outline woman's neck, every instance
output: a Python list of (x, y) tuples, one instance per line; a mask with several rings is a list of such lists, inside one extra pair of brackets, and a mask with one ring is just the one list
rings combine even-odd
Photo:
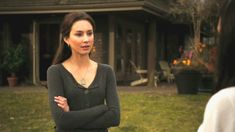
[(89, 56), (72, 56), (69, 58), (69, 62), (73, 65), (79, 66), (80, 68), (84, 67), (88, 67), (90, 64), (91, 63), (90, 60)]

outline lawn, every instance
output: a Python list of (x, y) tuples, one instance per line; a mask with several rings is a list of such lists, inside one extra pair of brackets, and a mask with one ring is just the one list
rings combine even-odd
[[(179, 95), (174, 93), (166, 92), (158, 92), (157, 90), (137, 91), (133, 92), (120, 90), (119, 93), (121, 105), (121, 123), (119, 127), (113, 128), (110, 129), (110, 132), (195, 132), (202, 120), (205, 105), (209, 98), (211, 94), (202, 93), (195, 95)], [(43, 88), (36, 88), (0, 88), (0, 130), (4, 132), (53, 132), (53, 128), (54, 124), (51, 119), (49, 107), (48, 105), (47, 90)]]

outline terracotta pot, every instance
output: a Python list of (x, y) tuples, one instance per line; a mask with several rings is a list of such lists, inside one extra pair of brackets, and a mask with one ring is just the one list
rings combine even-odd
[(9, 87), (15, 87), (17, 84), (18, 78), (14, 76), (13, 77), (9, 77), (7, 78)]

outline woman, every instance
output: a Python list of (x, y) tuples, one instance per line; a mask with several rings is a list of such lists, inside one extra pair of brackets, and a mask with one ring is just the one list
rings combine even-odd
[(66, 15), (61, 26), (61, 42), (59, 46), (53, 62), (53, 65), (48, 68), (47, 74), (49, 101), (52, 115), (56, 125), (56, 132), (87, 132), (85, 131), (93, 132), (107, 132), (109, 127), (114, 126), (118, 126), (120, 121), (120, 112), (118, 95), (116, 89), (116, 81), (114, 73), (110, 66), (104, 64), (100, 64), (90, 59), (90, 55), (94, 45), (94, 36), (95, 24), (92, 18), (87, 14), (83, 12), (79, 12), (75, 13), (71, 13)]
[(217, 85), (215, 93), (208, 102), (205, 110), (203, 122), (199, 128), (197, 132), (235, 132), (235, 60), (234, 62), (235, 54), (235, 0), (229, 0), (222, 9), (222, 13), (220, 19), (219, 18), (218, 30), (220, 34), (220, 38), (218, 50), (219, 50), (218, 59), (217, 75), (218, 75)]

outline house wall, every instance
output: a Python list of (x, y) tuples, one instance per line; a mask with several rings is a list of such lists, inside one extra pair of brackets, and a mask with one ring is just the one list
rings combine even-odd
[[(159, 30), (159, 27), (163, 29), (167, 25), (159, 25), (160, 22), (167, 17), (167, 3), (162, 1), (150, 0), (91, 0), (41, 0), (35, 1), (23, 0), (19, 2), (18, 0), (0, 0), (0, 18), (6, 19), (6, 16), (14, 21), (15, 25), (19, 25), (17, 21), (22, 21), (25, 19), (29, 20), (28, 26), (29, 32), (24, 34), (24, 36), (28, 36), (29, 40), (29, 67), (29, 75), (26, 77), (35, 84), (40, 83), (43, 79), (45, 82), (45, 72), (51, 60), (55, 50), (50, 42), (55, 43), (56, 37), (50, 34), (54, 34), (52, 27), (56, 27), (56, 24), (59, 24), (65, 13), (77, 11), (85, 11), (90, 13), (94, 18), (96, 22), (97, 28), (95, 36), (96, 52), (91, 55), (97, 62), (110, 64), (114, 69), (118, 75), (122, 75), (116, 79), (129, 80), (123, 77), (126, 77), (132, 80), (136, 78), (131, 75), (136, 75), (128, 60), (132, 60), (139, 68), (147, 68), (151, 65), (157, 63), (157, 59), (168, 59), (170, 50), (172, 46), (170, 46), (174, 37), (168, 37), (168, 32)], [(152, 57), (148, 50), (154, 53), (154, 49), (149, 49), (149, 47), (156, 47), (156, 56)], [(11, 29), (7, 26), (3, 30), (5, 35), (9, 34)], [(4, 37), (4, 43), (8, 43), (11, 38)], [(150, 29), (150, 23), (155, 26), (157, 31)], [(45, 35), (42, 31), (49, 33), (49, 35)], [(156, 19), (155, 25), (151, 20)], [(6, 24), (10, 23), (4, 20)], [(49, 52), (48, 48), (53, 50)], [(154, 68), (150, 68), (149, 69), (154, 70)], [(13, 14), (11, 15), (5, 15), (7, 14)], [(119, 31), (121, 29), (121, 34)]]
[[(147, 66), (153, 63), (157, 64), (158, 60), (162, 60), (162, 59), (170, 61), (177, 51), (178, 46), (182, 44), (182, 40), (185, 32), (179, 25), (175, 25), (160, 23), (156, 19), (156, 31), (155, 35), (156, 39), (156, 53), (155, 60), (148, 63), (147, 54), (150, 40), (148, 39), (151, 32), (149, 32), (149, 22), (145, 19), (141, 19), (137, 16), (133, 16), (133, 14), (124, 13), (120, 14), (104, 13), (90, 13), (96, 22), (95, 40), (96, 52), (91, 54), (93, 59), (100, 63), (112, 64), (117, 76), (117, 80), (127, 80), (126, 86), (131, 81), (138, 78), (138, 76), (133, 69), (131, 65), (128, 61), (133, 60), (136, 65), (141, 68), (147, 69)], [(43, 81), (47, 81), (41, 79), (40, 74), (46, 75), (45, 70), (40, 72), (40, 66), (43, 66), (40, 62), (41, 53), (40, 52), (40, 36), (40, 25), (43, 30), (46, 24), (57, 24), (59, 25), (65, 13), (59, 14), (47, 14), (25, 15), (1, 15), (0, 28), (0, 51), (4, 46), (8, 45), (11, 39), (10, 34), (15, 34), (13, 38), (16, 44), (18, 42), (23, 38), (28, 39), (28, 58), (27, 65), (25, 68), (26, 74), (23, 74), (22, 82), (27, 83), (39, 84)], [(54, 46), (44, 47), (45, 48), (50, 48), (45, 50), (49, 51), (50, 55), (45, 55), (52, 58), (56, 48), (55, 40), (51, 40)], [(11, 33), (15, 30), (19, 30), (18, 33)], [(124, 63), (123, 61), (120, 56), (124, 57)], [(114, 48), (110, 47), (111, 43)], [(110, 30), (112, 26), (114, 30)], [(45, 66), (46, 69), (49, 66)], [(121, 31), (119, 31), (121, 27)]]
[(167, 63), (170, 63), (175, 59), (180, 57), (179, 48), (180, 47), (184, 47), (185, 41), (187, 34), (189, 34), (189, 27), (185, 26), (187, 25), (179, 24), (164, 23), (159, 25), (157, 39), (158, 37), (158, 42), (162, 44), (158, 45), (157, 46), (157, 50), (156, 48), (158, 59), (157, 57), (158, 62), (160, 60), (165, 60), (169, 62)]
[[(54, 35), (57, 31), (59, 35), (59, 31), (59, 26), (63, 17), (63, 15), (44, 14), (46, 15), (10, 15), (12, 16), (5, 15), (0, 18), (5, 18), (0, 25), (1, 26), (0, 31), (1, 35), (0, 41), (3, 43), (0, 43), (1, 48), (10, 45), (19, 43), (22, 39), (27, 40), (26, 44), (28, 49), (27, 56), (27, 64), (23, 70), (24, 74), (20, 75), (21, 82), (33, 84), (38, 84), (45, 83), (46, 79), (46, 70), (51, 63), (56, 50), (57, 45), (59, 40)], [(109, 63), (110, 56), (109, 55), (109, 15), (103, 15), (91, 14), (96, 23), (95, 40), (96, 52), (92, 53), (92, 59), (100, 63)], [(1, 75), (3, 74), (1, 69)], [(6, 83), (4, 81), (4, 86)], [(57, 27), (58, 29), (54, 29)], [(4, 77), (6, 76), (4, 73)], [(2, 80), (1, 83), (2, 86)]]
[[(30, 43), (29, 37), (30, 31), (30, 25), (31, 21), (25, 16), (25, 17), (19, 15), (17, 16), (13, 16), (15, 15), (10, 16), (6, 15), (7, 16), (1, 16), (0, 29), (0, 52), (1, 54), (4, 50), (6, 48), (10, 46), (15, 46), (21, 43), (25, 46), (26, 49), (24, 50), (29, 51)], [(17, 74), (19, 75), (17, 76), (21, 76), (23, 77), (19, 78), (19, 81), (27, 81), (29, 77), (30, 65), (31, 65), (30, 61), (27, 60), (25, 64), (22, 67)], [(6, 82), (6, 78), (9, 73), (6, 73), (6, 71), (1, 70), (2, 80), (2, 85), (4, 85), (8, 82)], [(27, 52), (25, 56), (26, 56), (28, 60), (30, 56), (29, 52)]]
[(109, 55), (108, 48), (109, 44), (108, 43), (109, 39), (108, 30), (109, 32), (108, 21), (108, 16), (106, 15), (95, 15), (91, 16), (94, 18), (96, 24), (95, 39), (95, 52), (91, 55), (94, 60), (100, 63), (108, 63), (108, 59)]

